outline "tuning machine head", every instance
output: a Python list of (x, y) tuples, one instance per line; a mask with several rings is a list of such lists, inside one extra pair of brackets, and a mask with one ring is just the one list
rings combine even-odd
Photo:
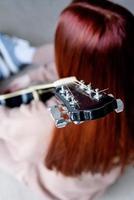
[(115, 110), (116, 113), (119, 113), (123, 111), (124, 109), (124, 104), (122, 100), (120, 99), (116, 99), (117, 104), (117, 108)]
[(61, 104), (62, 101), (62, 104), (53, 106), (49, 109), (53, 118), (55, 122), (56, 127), (60, 128), (65, 127), (68, 123), (72, 122), (75, 124), (79, 124), (84, 122), (85, 121), (98, 119), (105, 116), (111, 112), (115, 111), (118, 113), (123, 111), (124, 109), (124, 105), (121, 99), (117, 99), (112, 95), (104, 91), (108, 90), (109, 89), (100, 90), (97, 88), (92, 88), (91, 83), (87, 85), (82, 80), (81, 82), (77, 81), (76, 83), (70, 85), (58, 86), (55, 90), (55, 95)]
[(88, 94), (91, 94), (92, 92), (92, 87), (90, 82), (87, 86), (83, 80), (82, 79), (79, 83), (79, 88)]
[(62, 95), (64, 95), (66, 92), (66, 90), (63, 85), (60, 87), (59, 93)]
[(68, 111), (66, 107), (62, 105), (54, 105), (50, 107), (49, 110), (54, 121), (57, 128), (62, 128), (66, 126), (71, 120), (70, 120)]
[(102, 93), (100, 92), (98, 88), (97, 87), (94, 91), (93, 99), (97, 100), (98, 101), (101, 99), (102, 95)]
[(72, 107), (78, 106), (78, 102), (75, 98), (71, 91), (70, 92), (69, 88), (62, 86), (61, 86), (58, 91), (59, 95), (64, 99), (64, 101), (68, 102), (68, 104)]
[(98, 91), (100, 90), (98, 88), (94, 89), (91, 84), (90, 82), (87, 86), (84, 82), (84, 81), (81, 80), (80, 83), (79, 88), (83, 91), (88, 95), (89, 95), (92, 100), (96, 100), (99, 101), (101, 99), (102, 95), (102, 91)]

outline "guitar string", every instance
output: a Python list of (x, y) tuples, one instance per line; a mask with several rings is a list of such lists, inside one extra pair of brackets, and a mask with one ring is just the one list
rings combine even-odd
[[(5, 96), (9, 94), (7, 94), (3, 95), (0, 95), (0, 99), (3, 100), (4, 100), (15, 97), (21, 95), (19, 96), (24, 95), (25, 95), (29, 93), (29, 92), (33, 93), (33, 92), (38, 90), (37, 88), (36, 90), (36, 85), (34, 90), (34, 86), (33, 89), (32, 87), (30, 91), (30, 88), (24, 89), (25, 90), (20, 90), (14, 93), (12, 93), (8, 95), (10, 96)], [(76, 80), (76, 81), (73, 82), (78, 86), (82, 86), (81, 85), (86, 89), (88, 90), (88, 86), (87, 86), (83, 83), (79, 82), (81, 81)], [(105, 90), (108, 90), (108, 88), (100, 91), (99, 90), (99, 94), (101, 92), (107, 91)], [(92, 92), (96, 93), (95, 92), (95, 91), (92, 90)], [(69, 92), (73, 95), (71, 91)], [(42, 89), (43, 91), (43, 88)]]
[(72, 95), (74, 99), (77, 106), (80, 107), (77, 101), (76, 99), (75, 101), (75, 98), (71, 90), (70, 90), (69, 86), (66, 86), (70, 93), (71, 93), (71, 97)]

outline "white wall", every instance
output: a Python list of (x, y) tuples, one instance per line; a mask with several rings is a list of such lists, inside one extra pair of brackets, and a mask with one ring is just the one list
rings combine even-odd
[(6, 32), (12, 34), (14, 34), (23, 38), (27, 39), (31, 41), (35, 44), (40, 44), (52, 40), (55, 28), (56, 23), (58, 16), (61, 11), (70, 1), (71, 0), (0, 0), (0, 31)]
[[(14, 34), (20, 37), (30, 40), (34, 44), (43, 44), (41, 43), (52, 41), (58, 16), (63, 8), (72, 0), (0, 0), (0, 31), (6, 32), (12, 34)], [(114, 1), (122, 4), (129, 8), (133, 13), (134, 11), (134, 0), (112, 0)]]

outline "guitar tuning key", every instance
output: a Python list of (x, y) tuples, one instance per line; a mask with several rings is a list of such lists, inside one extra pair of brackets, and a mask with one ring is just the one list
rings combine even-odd
[(59, 89), (60, 94), (65, 94), (66, 92), (65, 88), (63, 87), (65, 86), (61, 86), (60, 91)]
[(83, 89), (81, 90), (85, 89), (85, 83), (82, 79), (80, 82), (79, 88), (80, 86), (80, 89)]
[(91, 91), (92, 88), (91, 83), (90, 82), (87, 86)]
[(68, 114), (68, 112), (66, 108), (64, 106), (60, 105), (55, 105), (51, 107), (50, 106), (49, 110), (51, 114), (57, 128), (62, 128), (66, 126), (70, 121)]
[(93, 99), (100, 100), (101, 96), (102, 98), (102, 94), (100, 94), (100, 92), (98, 88), (96, 88), (94, 92), (95, 94), (93, 97)]
[(71, 96), (68, 90), (63, 87), (65, 86), (61, 86), (59, 92), (68, 102), (70, 100)]
[(86, 93), (86, 94), (91, 95), (92, 91), (93, 92), (95, 91), (93, 90), (90, 82), (87, 86), (84, 82), (85, 81), (80, 81), (80, 86), (78, 87)]
[(75, 106), (78, 105), (78, 101), (72, 96), (71, 97), (70, 102), (69, 102), (71, 106)]
[(84, 84), (86, 83), (82, 80), (80, 80), (80, 83)]
[(59, 90), (60, 95), (71, 105), (69, 106), (73, 106), (73, 108), (76, 104), (77, 106), (77, 102), (74, 97), (70, 90), (67, 88), (66, 90), (64, 86), (61, 86)]
[(86, 93), (90, 95), (93, 91), (94, 92), (92, 88), (91, 84), (90, 82), (87, 86)]
[(120, 99), (116, 99), (117, 104), (117, 108), (115, 110), (116, 113), (119, 113), (123, 111), (124, 109), (124, 104), (122, 100)]
[(71, 100), (71, 96), (69, 92), (67, 91), (69, 90), (66, 90), (65, 94), (65, 98), (68, 102), (69, 101)]

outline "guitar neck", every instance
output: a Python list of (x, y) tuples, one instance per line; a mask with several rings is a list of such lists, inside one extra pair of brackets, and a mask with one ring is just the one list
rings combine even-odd
[(45, 90), (47, 93), (48, 89), (50, 91), (55, 88), (59, 86), (69, 84), (75, 82), (77, 79), (74, 77), (70, 77), (66, 78), (63, 78), (56, 81), (52, 83), (38, 85), (32, 86), (28, 88), (17, 91), (10, 93), (2, 95), (0, 95), (0, 100), (3, 100), (18, 96), (22, 96), (20, 95), (36, 92), (45, 93)]

